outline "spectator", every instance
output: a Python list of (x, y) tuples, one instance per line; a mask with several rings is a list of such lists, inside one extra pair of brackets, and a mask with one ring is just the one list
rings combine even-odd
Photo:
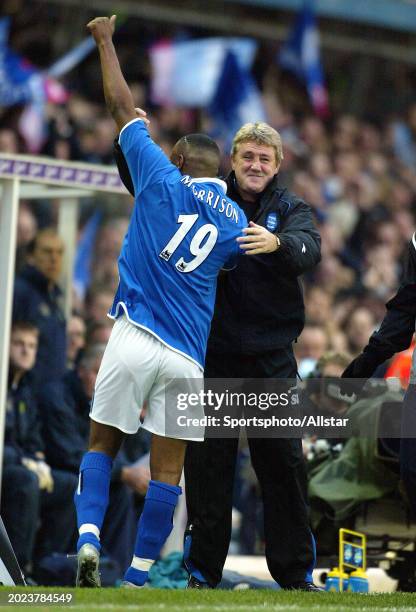
[[(352, 402), (348, 403), (340, 399), (338, 393), (341, 386), (336, 379), (340, 378), (345, 368), (350, 362), (350, 356), (346, 353), (342, 353), (335, 351), (326, 351), (317, 362), (315, 369), (311, 374), (307, 383), (305, 400), (309, 405), (309, 409), (313, 415), (326, 415), (338, 417), (342, 417)], [(339, 438), (320, 438), (313, 433), (303, 436), (303, 444), (304, 454), (309, 462), (321, 456), (327, 456), (329, 449), (337, 449), (343, 444), (343, 440)], [(310, 472), (311, 462), (308, 466)]]
[(120, 251), (127, 231), (128, 223), (128, 218), (116, 217), (106, 221), (100, 230), (97, 239), (95, 247), (95, 254), (92, 265), (92, 274), (93, 284), (99, 286), (106, 287), (106, 292), (114, 294), (116, 288), (118, 283), (118, 276), (117, 259)]
[(324, 258), (319, 266), (315, 275), (315, 282), (320, 286), (324, 286), (331, 295), (335, 295), (342, 290), (352, 291), (355, 283), (355, 274), (351, 268), (343, 265), (338, 255), (329, 255)]
[(88, 344), (105, 344), (108, 342), (113, 326), (113, 320), (107, 317), (97, 322), (90, 324), (88, 331)]
[(68, 323), (67, 334), (67, 368), (72, 370), (75, 366), (80, 353), (85, 346), (86, 334), (86, 326), (83, 318), (79, 315), (74, 313), (71, 317)]
[(320, 395), (314, 398), (316, 402), (318, 410), (328, 414), (336, 415), (342, 415), (348, 408), (348, 404), (332, 397), (328, 395), (325, 383), (325, 379), (336, 379), (340, 378), (344, 371), (351, 361), (351, 357), (346, 353), (339, 353), (331, 351), (326, 351), (317, 362), (315, 371), (313, 376), (322, 379), (323, 385), (321, 385)]
[(11, 334), (9, 383), (7, 400), (1, 507), (1, 514), (19, 562), (24, 570), (30, 570), (33, 559), (35, 541), (39, 520), (41, 524), (37, 557), (46, 556), (55, 552), (69, 552), (76, 533), (76, 523), (71, 501), (77, 485), (77, 476), (64, 471), (51, 469), (45, 458), (36, 401), (31, 381), (31, 371), (35, 363), (39, 332), (32, 324), (25, 322), (14, 323)]
[(298, 367), (299, 375), (303, 378), (309, 375), (314, 369), (317, 362), (328, 348), (328, 338), (323, 327), (319, 325), (307, 324), (294, 348), (295, 355), (298, 363)]
[[(362, 277), (362, 283), (366, 289), (371, 291), (375, 295), (383, 299), (389, 298), (393, 292), (397, 282), (397, 265), (396, 260), (392, 257), (392, 253), (388, 246), (378, 245), (371, 250), (371, 258), (365, 265)], [(396, 240), (399, 244), (400, 239)]]
[(2, 128), (0, 131), (0, 151), (9, 154), (16, 154), (20, 152), (19, 140), (18, 136), (14, 130), (7, 128)]
[(20, 272), (26, 260), (27, 254), (27, 247), (32, 242), (36, 235), (38, 228), (37, 220), (31, 209), (25, 201), (21, 201), (19, 207), (17, 227), (17, 240), (16, 263), (16, 272)]
[(98, 284), (92, 286), (88, 291), (86, 297), (86, 318), (89, 326), (104, 322), (107, 318), (107, 315), (113, 302), (114, 293), (112, 289), (105, 285)]
[(324, 326), (330, 322), (331, 318), (331, 311), (333, 303), (332, 296), (323, 288), (319, 286), (312, 286), (307, 294), (306, 305), (306, 320), (311, 323)]
[(348, 318), (345, 329), (348, 341), (348, 349), (351, 354), (356, 356), (366, 345), (368, 340), (375, 328), (375, 321), (371, 311), (366, 308), (362, 307), (354, 310)]
[(39, 347), (35, 370), (35, 385), (41, 385), (47, 380), (59, 379), (65, 371), (66, 357), (66, 323), (61, 304), (62, 293), (58, 285), (58, 280), (61, 273), (64, 248), (62, 240), (54, 229), (48, 228), (38, 232), (34, 239), (28, 247), (28, 263), (22, 270), (15, 282), (13, 310), (13, 317), (15, 321), (24, 320), (29, 321), (39, 328)]

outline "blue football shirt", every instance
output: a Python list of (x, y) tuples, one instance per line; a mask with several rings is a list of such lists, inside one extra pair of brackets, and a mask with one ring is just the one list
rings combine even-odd
[(235, 266), (240, 250), (236, 239), (247, 225), (245, 214), (236, 203), (226, 196), (226, 184), (218, 178), (192, 178), (181, 173), (152, 140), (143, 121), (137, 119), (126, 124), (120, 132), (119, 142), (127, 162), (134, 185), (135, 203), (130, 222), (118, 262), (120, 281), (109, 315), (113, 318), (126, 314), (130, 322), (150, 332), (165, 344), (203, 367), (209, 330), (214, 308), (217, 276), (220, 269)]

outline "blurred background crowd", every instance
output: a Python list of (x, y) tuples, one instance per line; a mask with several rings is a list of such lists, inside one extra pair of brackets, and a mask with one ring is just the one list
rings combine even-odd
[[(274, 60), (280, 44), (260, 39), (252, 70), (261, 95), (268, 122), (279, 131), (283, 139), (284, 159), (279, 173), (280, 183), (312, 206), (322, 238), (322, 262), (303, 282), (306, 307), (306, 326), (295, 347), (301, 377), (308, 376), (327, 351), (357, 356), (385, 314), (384, 305), (399, 286), (403, 255), (415, 229), (416, 197), (416, 81), (413, 63), (366, 55), (357, 57), (351, 49), (320, 49), (328, 89), (329, 111), (324, 117), (316, 115), (304, 85)], [(57, 225), (57, 203), (39, 200), (20, 200), (17, 243), (15, 312), (20, 308), (20, 321), (28, 314), (36, 292), (50, 304), (46, 316), (57, 319), (50, 327), (41, 322), (39, 331), (15, 327), (11, 339), (32, 333), (48, 372), (60, 361), (65, 383), (46, 377), (35, 391), (41, 426), (35, 446), (28, 444), (30, 429), (26, 432), (10, 421), (5, 445), (19, 447), (22, 455), (42, 461), (51, 468), (51, 479), (59, 484), (58, 470), (71, 474), (71, 491), (76, 487), (77, 461), (86, 447), (88, 406), (102, 351), (110, 333), (112, 322), (106, 316), (118, 281), (117, 258), (127, 227), (132, 198), (104, 195), (82, 200), (79, 222), (79, 236), (92, 216), (99, 210), (88, 280), (81, 288), (75, 284), (72, 314), (68, 320), (59, 320), (59, 281), (65, 245), (51, 229)], [(117, 136), (113, 122), (104, 106), (97, 55), (94, 51), (62, 80), (69, 95), (65, 103), (46, 105), (47, 133), (38, 153), (58, 159), (113, 165), (113, 140)], [(186, 132), (213, 130), (212, 118), (206, 109), (154, 104), (151, 97), (151, 68), (147, 51), (148, 45), (161, 37), (178, 38), (212, 35), (211, 31), (127, 17), (114, 40), (137, 106), (149, 111), (151, 136), (168, 154), (175, 141)], [(95, 15), (84, 9), (76, 12), (71, 4), (10, 0), (3, 2), (3, 15), (12, 18), (8, 45), (40, 68), (48, 67), (69, 46), (84, 37), (84, 24)], [(127, 449), (113, 481), (124, 487), (125, 505), (133, 504), (128, 495), (143, 496), (149, 473), (138, 460), (146, 453), (148, 441), (139, 436)], [(19, 128), (23, 106), (0, 107), (0, 152), (13, 154), (31, 152)], [(45, 545), (45, 537), (34, 546), (34, 533), (16, 548), (23, 566), (30, 564), (35, 554), (40, 558), (55, 552), (69, 553), (74, 539), (62, 543), (62, 551)], [(55, 512), (47, 479), (43, 481), (38, 474), (42, 494), (36, 510), (35, 528)], [(1, 511), (15, 544), (19, 539), (7, 519), (16, 509), (7, 510), (7, 461), (6, 457)], [(406, 354), (384, 369), (406, 379), (411, 358)], [(10, 393), (14, 392), (13, 372), (32, 370), (18, 354), (11, 358)], [(230, 170), (228, 142), (218, 134), (223, 151), (222, 174)], [(107, 547), (123, 565), (122, 553), (114, 550), (110, 532)], [(79, 418), (74, 432), (65, 431), (64, 421)], [(77, 448), (71, 466), (61, 459)], [(36, 281), (33, 269), (46, 279), (46, 287)], [(281, 23), (289, 25), (291, 14), (282, 13)], [(50, 329), (58, 329), (59, 342), (50, 337)], [(40, 350), (44, 342), (49, 343), (47, 351)]]

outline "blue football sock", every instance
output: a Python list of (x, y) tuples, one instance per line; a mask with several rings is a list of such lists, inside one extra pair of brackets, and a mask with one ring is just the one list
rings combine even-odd
[(158, 557), (161, 549), (173, 528), (173, 516), (178, 498), (182, 491), (180, 487), (161, 482), (151, 480), (148, 489), (142, 513), (139, 520), (133, 560), (124, 577), (125, 580), (139, 586), (143, 585), (146, 581), (150, 567)]
[(186, 535), (184, 542), (184, 563), (187, 570), (189, 574), (196, 578), (198, 581), (202, 582), (207, 583), (207, 581), (203, 575), (193, 564), (190, 559), (190, 554), (192, 542), (192, 535)]
[(99, 452), (87, 452), (84, 456), (80, 467), (79, 484), (74, 496), (75, 503), (77, 514), (77, 523), (80, 534), (77, 545), (77, 551), (86, 543), (94, 544), (100, 551), (99, 535), (102, 525), (108, 504), (109, 495), (110, 478), (113, 460), (107, 455)]

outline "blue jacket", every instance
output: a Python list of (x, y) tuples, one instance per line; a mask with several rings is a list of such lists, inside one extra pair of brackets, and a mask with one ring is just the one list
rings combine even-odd
[(20, 464), (23, 457), (35, 458), (35, 453), (44, 451), (43, 442), (41, 435), (37, 406), (32, 382), (30, 374), (25, 374), (16, 387), (9, 384), (6, 406), (5, 429), (4, 449), (3, 462), (5, 466), (16, 464)]
[(62, 377), (65, 371), (66, 359), (66, 323), (60, 303), (62, 294), (57, 285), (50, 291), (47, 278), (33, 266), (26, 265), (15, 281), (13, 311), (13, 321), (29, 321), (38, 327), (40, 333), (37, 360), (33, 371), (37, 385), (52, 380), (56, 380)]

